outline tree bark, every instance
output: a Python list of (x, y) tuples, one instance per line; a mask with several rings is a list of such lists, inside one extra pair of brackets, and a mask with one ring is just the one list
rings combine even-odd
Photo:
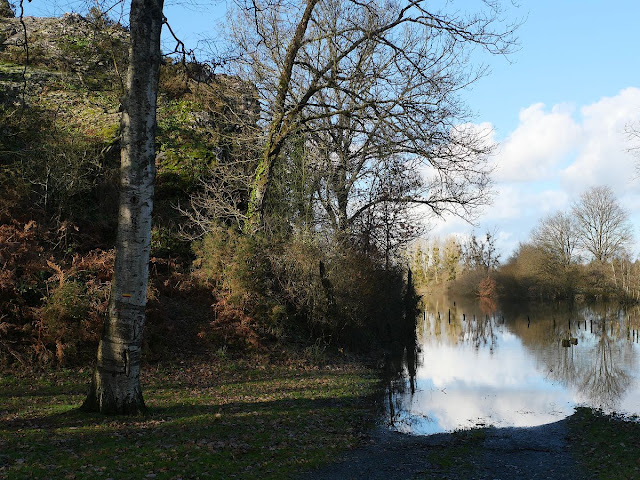
[(250, 232), (262, 227), (265, 199), (267, 195), (271, 181), (273, 166), (279, 154), (283, 144), (292, 129), (291, 120), (285, 113), (285, 105), (290, 86), (294, 65), (314, 9), (319, 0), (307, 0), (304, 11), (288, 47), (281, 73), (278, 82), (278, 88), (268, 138), (253, 181), (247, 212), (247, 222), (245, 226), (245, 231)]
[(132, 0), (130, 15), (130, 58), (125, 98), (123, 103), (121, 153), (121, 185), (115, 268), (107, 317), (97, 353), (97, 361), (88, 395), (82, 409), (109, 414), (135, 414), (146, 410), (139, 381), (142, 340), (147, 292), (151, 229), (155, 176), (156, 103), (159, 69), (161, 58), (160, 37), (163, 21), (163, 0)]

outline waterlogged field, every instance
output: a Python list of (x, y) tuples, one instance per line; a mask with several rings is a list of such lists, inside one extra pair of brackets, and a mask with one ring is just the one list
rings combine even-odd
[(624, 310), (612, 305), (544, 306), (501, 306), (488, 302), (443, 299), (427, 304), (426, 310), (418, 320), (418, 344), (417, 367), (407, 368), (411, 374), (394, 382), (388, 408), (388, 420), (394, 429), (405, 432), (425, 434), (479, 426), (524, 427), (547, 424), (571, 416), (578, 405), (602, 410), (606, 413), (620, 413), (632, 416), (640, 413), (640, 348), (639, 339), (640, 317), (636, 309)]
[(113, 479), (244, 478), (248, 479), (285, 478), (330, 460), (346, 449), (359, 445), (361, 434), (374, 420), (369, 397), (378, 388), (378, 379), (371, 371), (351, 366), (318, 369), (305, 366), (266, 366), (240, 362), (225, 361), (212, 364), (207, 362), (150, 367), (145, 368), (143, 380), (145, 399), (150, 410), (146, 416), (122, 418), (86, 414), (77, 410), (83, 399), (90, 374), (88, 370), (65, 370), (35, 375), (3, 375), (0, 379), (0, 478), (13, 479), (51, 478), (59, 479)]

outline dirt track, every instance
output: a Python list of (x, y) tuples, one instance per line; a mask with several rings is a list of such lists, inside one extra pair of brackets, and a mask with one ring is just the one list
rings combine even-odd
[(300, 480), (349, 479), (421, 479), (500, 480), (548, 479), (559, 480), (588, 480), (592, 478), (587, 472), (582, 471), (570, 453), (567, 442), (567, 419), (553, 424), (530, 428), (485, 429), (477, 432), (443, 434), (421, 437), (395, 433), (381, 427), (373, 434), (369, 445), (348, 453), (323, 469), (300, 476)]

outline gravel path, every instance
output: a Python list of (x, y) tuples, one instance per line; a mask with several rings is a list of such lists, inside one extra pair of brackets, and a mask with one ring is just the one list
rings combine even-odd
[(547, 425), (530, 428), (485, 429), (471, 441), (472, 434), (439, 434), (421, 437), (402, 434), (380, 428), (373, 434), (369, 445), (347, 453), (335, 463), (317, 471), (310, 472), (299, 477), (300, 480), (349, 479), (397, 479), (532, 480), (588, 480), (592, 478), (588, 473), (581, 470), (570, 453), (567, 442), (567, 420)]

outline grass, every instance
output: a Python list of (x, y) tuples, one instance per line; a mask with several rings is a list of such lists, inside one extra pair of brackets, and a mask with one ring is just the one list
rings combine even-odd
[(99, 478), (123, 479), (138, 478), (176, 479), (180, 478), (247, 479), (285, 478), (333, 459), (339, 453), (358, 444), (366, 425), (371, 422), (371, 402), (366, 398), (377, 389), (378, 381), (373, 372), (355, 367), (326, 368), (316, 369), (303, 366), (265, 366), (226, 360), (222, 361), (151, 367), (145, 369), (143, 386), (149, 414), (136, 417), (110, 417), (83, 413), (77, 410), (83, 399), (90, 374), (89, 370), (63, 370), (35, 375), (5, 375), (0, 380), (0, 478), (13, 479), (41, 478), (68, 479)]
[(432, 471), (417, 474), (413, 478), (417, 480), (426, 480), (432, 478), (435, 473), (439, 479), (441, 474), (451, 475), (451, 478), (471, 478), (474, 471), (474, 459), (482, 455), (484, 441), (486, 437), (486, 430), (478, 428), (453, 431), (450, 441), (442, 445), (435, 445), (430, 448), (427, 453), (429, 464), (436, 468)]
[[(304, 364), (266, 365), (221, 357), (208, 362), (202, 361), (146, 366), (142, 380), (149, 413), (145, 416), (113, 417), (82, 413), (77, 408), (83, 400), (90, 374), (88, 369), (62, 370), (34, 374), (29, 372), (7, 374), (0, 376), (0, 478), (9, 480), (38, 478), (65, 479), (104, 478), (209, 479), (283, 479), (331, 461), (339, 454), (360, 444), (373, 416), (371, 397), (380, 386), (375, 372), (354, 366), (315, 368)], [(580, 407), (569, 420), (569, 444), (574, 456), (587, 472), (602, 480), (640, 479), (640, 423)], [(454, 431), (450, 443), (429, 449), (427, 456), (435, 471), (419, 473), (415, 478), (427, 478), (434, 473), (468, 476), (474, 472), (473, 459), (481, 455), (486, 432), (482, 429)]]
[(453, 442), (453, 446), (448, 445), (446, 448), (436, 449), (428, 453), (430, 462), (442, 469), (449, 470), (455, 467), (462, 470), (470, 473), (473, 466), (470, 460), (479, 454), (482, 450), (486, 434), (485, 429), (470, 429), (466, 430), (460, 430), (452, 432)]
[(584, 466), (585, 470), (602, 480), (612, 480), (635, 479), (640, 478), (640, 458), (637, 454), (640, 450), (640, 425), (635, 418), (625, 418), (609, 415), (587, 408), (578, 408), (573, 416), (569, 418), (569, 442), (575, 458)]

